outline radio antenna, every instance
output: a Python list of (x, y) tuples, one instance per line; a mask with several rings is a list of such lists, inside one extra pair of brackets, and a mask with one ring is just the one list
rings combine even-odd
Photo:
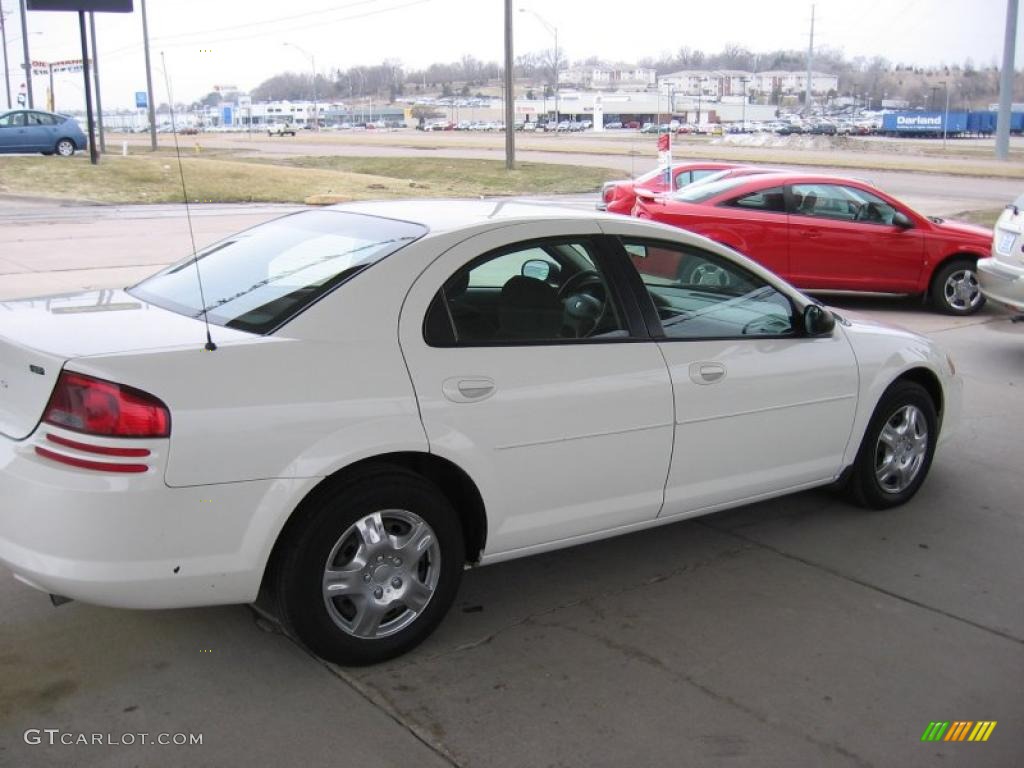
[(160, 54), (168, 98), (171, 122), (171, 127), (182, 190), (193, 255), (193, 262), (195, 269), (200, 296), (202, 315), (205, 327), (207, 341), (203, 348), (207, 351), (215, 351), (217, 347), (212, 340), (209, 321), (196, 244), (190, 211), (190, 207), (176, 127), (173, 95), (164, 53), (162, 50)]

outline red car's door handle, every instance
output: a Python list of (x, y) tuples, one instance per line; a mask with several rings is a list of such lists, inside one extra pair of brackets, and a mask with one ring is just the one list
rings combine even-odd
[(817, 238), (821, 236), (821, 230), (817, 229), (806, 229), (802, 231), (802, 236), (809, 238)]

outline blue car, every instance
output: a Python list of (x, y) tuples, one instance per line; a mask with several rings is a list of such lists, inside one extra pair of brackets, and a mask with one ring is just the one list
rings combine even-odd
[(45, 155), (56, 154), (65, 157), (71, 157), (76, 150), (84, 150), (87, 146), (87, 138), (74, 118), (63, 115), (35, 110), (15, 110), (0, 114), (0, 153), (29, 153), (40, 152)]

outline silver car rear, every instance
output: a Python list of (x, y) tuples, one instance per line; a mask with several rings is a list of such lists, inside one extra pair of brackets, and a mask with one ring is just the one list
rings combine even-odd
[(994, 230), (991, 257), (978, 261), (978, 274), (981, 290), (988, 299), (1018, 313), (1024, 313), (1024, 195), (1020, 195), (1015, 202), (1007, 206), (996, 223)]

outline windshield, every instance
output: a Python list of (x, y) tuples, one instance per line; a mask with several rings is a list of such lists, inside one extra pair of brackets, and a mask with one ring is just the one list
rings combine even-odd
[(672, 195), (672, 199), (684, 202), (697, 203), (702, 202), (750, 181), (749, 177), (741, 176), (709, 182), (705, 180), (700, 183), (685, 187)]
[[(213, 245), (197, 254), (209, 322), (255, 333), (269, 333), (335, 287), (426, 233), (426, 228), (418, 224), (334, 210), (302, 212), (254, 227)], [(137, 298), (175, 312), (201, 319), (203, 312), (196, 266), (190, 257), (139, 283), (127, 292)]]

